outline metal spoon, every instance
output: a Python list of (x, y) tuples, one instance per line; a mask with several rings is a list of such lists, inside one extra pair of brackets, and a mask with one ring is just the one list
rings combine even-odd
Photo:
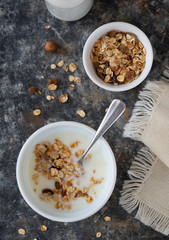
[(125, 103), (123, 101), (116, 99), (114, 99), (109, 107), (107, 112), (104, 117), (96, 133), (93, 138), (88, 147), (82, 156), (77, 162), (78, 162), (81, 166), (84, 159), (92, 147), (96, 142), (116, 121), (123, 113), (125, 111), (126, 107)]

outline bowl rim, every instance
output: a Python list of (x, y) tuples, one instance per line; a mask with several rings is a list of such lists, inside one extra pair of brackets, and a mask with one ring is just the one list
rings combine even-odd
[[(141, 29), (130, 23), (124, 22), (111, 22), (103, 25), (97, 28), (90, 34), (85, 43), (83, 50), (82, 59), (84, 68), (89, 78), (97, 85), (102, 88), (106, 90), (117, 92), (120, 92), (129, 90), (139, 85), (141, 82), (145, 80), (151, 69), (153, 62), (153, 49), (150, 41), (146, 35)], [(135, 34), (139, 39), (138, 34), (145, 40), (144, 46), (147, 52), (146, 57), (146, 63), (144, 68), (142, 72), (139, 76), (138, 78), (137, 78), (131, 82), (126, 84), (114, 86), (114, 85), (107, 83), (100, 79), (96, 73), (94, 68), (93, 66), (94, 71), (89, 69), (91, 64), (93, 64), (90, 58), (90, 54), (93, 46), (96, 41), (105, 33), (112, 30), (118, 30), (126, 32), (131, 32)], [(129, 28), (129, 31), (123, 30), (120, 29), (126, 29)]]
[(87, 218), (91, 216), (100, 210), (106, 203), (109, 199), (115, 187), (117, 175), (117, 168), (114, 154), (107, 141), (102, 137), (100, 138), (104, 143), (106, 146), (108, 151), (111, 156), (111, 162), (113, 165), (112, 169), (114, 170), (114, 174), (113, 175), (111, 184), (112, 184), (107, 195), (105, 199), (93, 209), (89, 212), (87, 210), (83, 216), (79, 215), (75, 217), (70, 218), (55, 216), (57, 217), (54, 217), (47, 213), (45, 213), (36, 207), (33, 201), (34, 200), (30, 201), (28, 196), (27, 196), (26, 192), (23, 187), (22, 182), (22, 173), (21, 164), (23, 160), (23, 157), (25, 150), (31, 143), (34, 138), (44, 131), (45, 131), (50, 128), (67, 125), (76, 127), (77, 126), (82, 127), (82, 128), (87, 130), (93, 134), (97, 131), (87, 125), (78, 122), (68, 121), (58, 121), (60, 122), (56, 122), (48, 124), (40, 128), (33, 133), (26, 141), (22, 147), (19, 153), (16, 165), (16, 176), (18, 187), (23, 198), (30, 207), (37, 213), (42, 216), (46, 218), (54, 221), (65, 222), (74, 222), (82, 220)]

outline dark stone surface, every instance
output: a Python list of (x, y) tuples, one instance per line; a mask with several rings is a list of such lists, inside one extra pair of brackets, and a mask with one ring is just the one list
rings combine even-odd
[[(113, 150), (117, 161), (118, 173), (116, 187), (109, 201), (98, 213), (88, 219), (75, 223), (59, 223), (48, 220), (35, 213), (22, 198), (17, 186), (15, 172), (17, 157), (24, 142), (38, 128), (52, 122), (64, 120), (72, 120), (87, 124), (97, 130), (106, 109), (114, 98), (120, 98), (126, 102), (130, 116), (139, 91), (143, 88), (147, 80), (159, 79), (169, 59), (168, 45), (169, 37), (169, 2), (165, 0), (145, 1), (132, 0), (128, 1), (122, 0), (107, 1), (97, 0), (88, 15), (82, 19), (75, 22), (66, 22), (55, 19), (47, 10), (43, 0), (18, 0), (14, 1), (6, 0), (0, 0), (0, 82), (1, 86), (0, 93), (0, 111), (1, 123), (0, 154), (1, 158), (0, 167), (0, 239), (4, 240), (25, 239), (58, 239), (86, 240), (94, 239), (97, 232), (102, 231), (101, 239), (126, 240), (139, 240), (143, 239), (160, 240), (168, 238), (144, 225), (125, 212), (118, 203), (123, 180), (127, 178), (127, 171), (134, 156), (141, 144), (128, 139), (122, 139), (122, 128), (128, 120), (125, 115), (105, 134), (105, 138), (109, 143)], [(109, 92), (99, 88), (90, 81), (85, 72), (82, 63), (82, 52), (85, 41), (92, 31), (103, 24), (112, 21), (125, 21), (134, 24), (143, 30), (151, 40), (154, 52), (154, 61), (152, 69), (147, 79), (141, 85), (134, 89), (126, 92), (118, 93)], [(68, 73), (59, 68), (51, 70), (50, 63), (57, 63), (63, 59), (67, 63), (74, 62), (78, 64), (76, 75), (82, 78), (82, 83), (71, 88), (68, 79)], [(44, 97), (49, 93), (47, 87), (47, 80), (52, 77), (56, 77), (59, 81), (59, 88), (54, 94), (56, 98), (50, 102)], [(46, 40), (52, 40), (57, 43), (58, 49), (56, 53), (48, 53), (43, 50)], [(26, 90), (32, 85), (41, 90), (42, 94), (29, 95)], [(64, 104), (59, 103), (58, 99), (65, 91), (69, 96), (69, 101)], [(80, 118), (76, 113), (77, 108), (82, 108), (87, 114), (85, 118)], [(35, 108), (39, 108), (43, 111), (39, 117), (35, 117), (32, 113)], [(27, 231), (25, 236), (18, 235), (17, 230), (22, 227)], [(41, 232), (40, 228), (41, 224), (45, 224), (49, 227), (47, 232)], [(103, 218), (107, 215), (112, 216), (112, 221), (106, 223)], [(51, 29), (46, 29), (45, 25), (50, 25)]]

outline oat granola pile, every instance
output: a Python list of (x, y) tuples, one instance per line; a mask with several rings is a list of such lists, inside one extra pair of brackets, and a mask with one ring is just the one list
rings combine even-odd
[(91, 59), (98, 75), (104, 82), (109, 83), (116, 85), (125, 84), (130, 82), (137, 78), (141, 73), (145, 67), (146, 55), (146, 51), (143, 45), (133, 33), (128, 33), (117, 31), (110, 31), (98, 40), (96, 42), (93, 47), (91, 55)]
[[(66, 145), (62, 143), (59, 139), (55, 139), (54, 145), (47, 141), (43, 143), (35, 145), (34, 153), (36, 157), (35, 160), (35, 166), (34, 170), (38, 173), (33, 173), (32, 178), (37, 186), (38, 182), (39, 175), (46, 177), (46, 180), (53, 179), (54, 181), (54, 188), (50, 189), (43, 189), (39, 197), (42, 200), (55, 202), (55, 208), (59, 209), (63, 209), (71, 210), (71, 202), (77, 198), (84, 197), (87, 203), (91, 203), (94, 199), (89, 194), (90, 189), (94, 190), (93, 188), (95, 184), (99, 184), (104, 180), (102, 179), (97, 180), (93, 177), (91, 177), (89, 186), (83, 186), (82, 189), (77, 188), (80, 184), (80, 176), (84, 175), (85, 173), (84, 169), (80, 167), (77, 162), (73, 163), (73, 155), (71, 149), (75, 148), (79, 145), (79, 141), (74, 142), (70, 147), (70, 148)], [(80, 158), (84, 152), (84, 150), (79, 150), (75, 152), (75, 157)], [(88, 159), (92, 156), (88, 155), (87, 158)], [(92, 171), (95, 173), (95, 170)], [(33, 190), (36, 192), (36, 189)]]

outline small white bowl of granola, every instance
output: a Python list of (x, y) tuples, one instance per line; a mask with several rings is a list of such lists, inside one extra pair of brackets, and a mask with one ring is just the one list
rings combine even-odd
[(86, 72), (89, 77), (95, 84), (104, 89), (111, 91), (119, 92), (128, 90), (133, 88), (140, 84), (147, 76), (151, 69), (153, 61), (153, 52), (151, 44), (148, 38), (144, 33), (144, 32), (137, 27), (131, 24), (123, 22), (112, 22), (101, 26), (94, 31), (88, 38), (84, 46), (83, 53), (83, 64)]
[(95, 130), (83, 124), (72, 122), (67, 122), (63, 121), (49, 124), (41, 128), (31, 135), (22, 147), (18, 157), (16, 171), (17, 181), (19, 189), (24, 199), (32, 209), (41, 215), (51, 220), (63, 222), (72, 222), (82, 220), (92, 215), (101, 209), (106, 203), (110, 197), (114, 188), (116, 180), (116, 164), (113, 152), (108, 144), (103, 137), (99, 139), (85, 160), (83, 166), (78, 166), (77, 161), (85, 150), (95, 133)]

